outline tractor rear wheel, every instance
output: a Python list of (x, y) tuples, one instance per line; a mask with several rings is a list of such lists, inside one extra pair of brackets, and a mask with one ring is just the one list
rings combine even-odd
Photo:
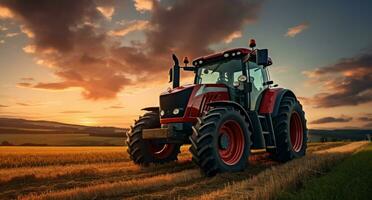
[(277, 116), (273, 118), (273, 123), (275, 135), (276, 143), (276, 150), (270, 152), (273, 159), (278, 161), (285, 162), (305, 155), (307, 146), (307, 128), (306, 124), (305, 113), (302, 108), (302, 106), (298, 100), (292, 97), (284, 97), (280, 103), (279, 111)]
[(251, 142), (250, 137), (251, 133), (249, 129), (249, 124), (248, 119), (237, 110), (231, 107), (218, 107), (212, 109), (206, 113), (203, 117), (199, 118), (197, 123), (193, 128), (193, 133), (190, 137), (191, 143), (190, 152), (192, 153), (193, 161), (200, 167), (202, 172), (207, 176), (213, 176), (217, 173), (222, 172), (235, 172), (244, 170), (247, 165)]
[(180, 144), (167, 144), (161, 143), (156, 140), (144, 140), (142, 137), (142, 129), (160, 128), (160, 123), (159, 114), (156, 112), (148, 112), (143, 116), (138, 119), (135, 123), (133, 127), (127, 136), (127, 151), (134, 163), (142, 165), (147, 165), (151, 163), (164, 163), (177, 160), (177, 156), (180, 151)]

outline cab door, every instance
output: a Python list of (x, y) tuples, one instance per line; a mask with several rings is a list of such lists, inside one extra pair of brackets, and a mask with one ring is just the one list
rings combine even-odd
[(257, 110), (258, 105), (257, 102), (259, 98), (262, 93), (268, 86), (265, 84), (268, 80), (268, 78), (266, 70), (262, 65), (258, 65), (254, 62), (248, 61), (247, 63), (246, 61), (247, 69), (248, 81), (252, 84), (252, 89), (249, 96), (249, 107), (251, 111)]

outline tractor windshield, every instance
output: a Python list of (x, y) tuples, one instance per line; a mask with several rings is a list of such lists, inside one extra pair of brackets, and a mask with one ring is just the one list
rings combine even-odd
[(230, 60), (227, 60), (219, 62), (208, 64), (201, 66), (198, 68), (196, 76), (196, 81), (195, 79), (196, 84), (224, 84), (228, 86), (233, 87), (234, 80), (235, 81), (237, 81), (238, 76), (242, 74), (242, 64), (240, 59), (234, 59)]

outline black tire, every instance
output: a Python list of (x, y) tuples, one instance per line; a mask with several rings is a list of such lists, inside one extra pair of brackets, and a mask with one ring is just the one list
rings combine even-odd
[[(273, 122), (277, 148), (271, 152), (271, 157), (275, 160), (282, 162), (285, 162), (297, 158), (304, 156), (306, 154), (307, 144), (307, 134), (308, 130), (306, 124), (305, 114), (300, 103), (296, 98), (292, 97), (284, 97), (280, 103), (278, 114), (274, 117)], [(301, 134), (300, 129), (302, 132)]]
[[(164, 163), (173, 161), (177, 160), (177, 156), (180, 152), (180, 144), (165, 144), (166, 146), (154, 140), (144, 140), (142, 137), (142, 129), (160, 128), (160, 121), (158, 112), (152, 112), (147, 113), (136, 121), (130, 132), (127, 135), (127, 151), (129, 155), (131, 160), (135, 163), (141, 165), (147, 165), (151, 163)], [(161, 144), (165, 148), (169, 148), (166, 154), (161, 156), (155, 153), (151, 149), (151, 147), (156, 146), (161, 146)]]
[[(250, 139), (251, 133), (249, 129), (249, 120), (240, 112), (232, 107), (218, 107), (212, 109), (206, 113), (203, 117), (199, 118), (197, 123), (193, 128), (193, 133), (190, 137), (191, 144), (190, 151), (192, 155), (193, 162), (199, 166), (203, 174), (207, 176), (213, 176), (218, 173), (223, 172), (235, 172), (244, 170), (247, 164), (250, 151), (251, 141)], [(224, 147), (221, 147), (221, 137), (230, 131), (221, 131), (224, 126), (229, 123), (231, 123), (239, 126), (241, 130), (235, 131), (230, 135), (236, 135), (236, 136), (228, 137), (228, 145)], [(239, 146), (243, 149), (236, 151), (238, 156), (234, 159), (231, 160), (236, 162), (228, 162), (228, 158), (222, 158), (221, 151), (228, 151), (232, 146)], [(233, 141), (233, 137), (238, 138), (243, 138), (243, 144), (233, 145), (229, 140)]]

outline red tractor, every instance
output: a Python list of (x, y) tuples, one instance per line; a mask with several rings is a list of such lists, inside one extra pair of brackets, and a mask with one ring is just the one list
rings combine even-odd
[[(266, 149), (274, 160), (285, 162), (305, 155), (307, 146), (307, 131), (305, 114), (299, 101), (291, 90), (279, 88), (269, 78), (268, 68), (272, 63), (267, 49), (254, 49), (255, 41), (251, 39), (250, 48), (237, 48), (214, 54), (197, 58), (191, 63), (195, 66), (187, 66), (188, 62), (187, 57), (184, 61), (185, 67), (180, 67), (177, 57), (173, 54), (174, 66), (170, 71), (170, 79), (174, 86), (160, 95), (160, 107), (150, 107), (142, 109), (148, 111), (136, 121), (127, 137), (128, 153), (135, 164), (146, 165), (150, 163), (163, 163), (177, 160), (177, 156), (180, 152), (180, 146), (184, 144), (191, 144), (190, 150), (193, 160), (205, 175), (212, 176), (221, 172), (234, 172), (244, 170), (246, 166), (251, 149)], [(180, 69), (195, 72), (194, 84), (179, 86), (180, 74)]]

